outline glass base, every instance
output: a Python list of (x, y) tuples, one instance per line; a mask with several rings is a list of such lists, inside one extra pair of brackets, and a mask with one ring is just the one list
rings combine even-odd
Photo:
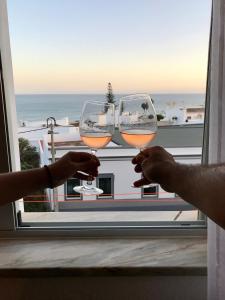
[(89, 187), (84, 185), (82, 186), (77, 186), (73, 188), (75, 192), (85, 195), (98, 195), (103, 193), (103, 190), (96, 187), (90, 186), (92, 187)]
[[(153, 183), (150, 184), (141, 186), (139, 188), (147, 188), (157, 186), (157, 184)], [(134, 188), (138, 188), (136, 187), (133, 185), (130, 187)]]
[(158, 184), (152, 183), (151, 184), (143, 185), (142, 188), (146, 188), (158, 186), (156, 185)]

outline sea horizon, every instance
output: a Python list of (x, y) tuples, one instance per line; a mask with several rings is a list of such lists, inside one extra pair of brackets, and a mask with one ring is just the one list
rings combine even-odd
[[(15, 93), (15, 96), (28, 95), (103, 95), (107, 94), (107, 91), (103, 92), (92, 92), (94, 93), (88, 92), (42, 92), (30, 93), (32, 92), (26, 93)], [(136, 94), (141, 94), (158, 95), (166, 95), (171, 94), (178, 95), (192, 95), (196, 94), (205, 95), (205, 92), (144, 92), (137, 92), (133, 91), (135, 92), (126, 92), (116, 93), (113, 95), (124, 95), (129, 94), (127, 95)]]
[[(19, 121), (38, 121), (43, 120), (50, 116), (53, 116), (57, 119), (68, 117), (70, 121), (74, 121), (79, 120), (83, 105), (87, 101), (105, 101), (106, 97), (106, 93), (75, 93), (67, 93), (41, 94), (15, 94), (16, 99), (17, 115)], [(204, 106), (205, 100), (205, 93), (150, 93), (151, 98), (154, 100), (154, 105), (157, 113), (165, 113), (169, 109), (173, 109), (175, 111), (181, 107), (194, 106)], [(129, 94), (126, 93), (122, 94), (114, 94), (116, 103), (118, 104), (121, 97)]]

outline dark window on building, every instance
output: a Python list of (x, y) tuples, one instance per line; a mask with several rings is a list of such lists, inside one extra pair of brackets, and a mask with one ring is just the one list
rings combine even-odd
[(65, 199), (70, 199), (75, 198), (80, 199), (81, 197), (79, 193), (75, 192), (73, 188), (76, 186), (77, 186), (81, 185), (81, 181), (79, 179), (75, 178), (70, 178), (70, 180), (69, 178), (65, 184)]
[(113, 198), (114, 190), (114, 175), (112, 174), (100, 174), (97, 179), (97, 184), (98, 188), (102, 189), (103, 190), (103, 194), (98, 195), (98, 198)]
[(158, 185), (151, 185), (148, 187), (144, 187), (142, 190), (142, 197), (147, 198), (158, 198)]

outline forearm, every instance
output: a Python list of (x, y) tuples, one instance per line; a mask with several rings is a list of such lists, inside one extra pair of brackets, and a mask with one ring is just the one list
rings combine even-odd
[(176, 169), (172, 177), (172, 182), (174, 191), (185, 200), (189, 202), (206, 214), (210, 218), (218, 224), (225, 229), (225, 165), (209, 166), (189, 166), (177, 164)]
[(36, 191), (36, 190), (41, 189), (47, 188), (49, 185), (49, 178), (45, 168), (34, 169), (25, 171), (8, 173), (0, 174), (0, 185), (1, 189), (0, 204), (1, 205), (17, 200)]

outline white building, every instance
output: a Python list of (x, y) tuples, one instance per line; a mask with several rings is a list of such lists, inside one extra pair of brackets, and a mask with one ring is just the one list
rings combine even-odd
[(205, 110), (204, 106), (190, 106), (188, 107), (172, 107), (167, 109), (165, 113), (165, 118), (158, 124), (162, 125), (166, 124), (167, 125), (178, 124), (176, 125), (188, 124), (203, 124), (204, 122), (204, 118)]
[[(104, 209), (111, 208), (120, 210), (122, 206), (131, 210), (140, 209), (145, 209), (149, 205), (154, 210), (161, 210), (170, 209), (170, 207), (175, 206), (175, 210), (182, 210), (191, 206), (183, 201), (179, 201), (176, 195), (168, 193), (162, 190), (160, 186), (155, 185), (144, 189), (139, 189), (132, 187), (134, 181), (139, 179), (141, 175), (134, 172), (134, 167), (131, 162), (132, 158), (138, 153), (138, 150), (128, 147), (122, 139), (117, 129), (111, 143), (106, 148), (98, 150), (97, 155), (100, 160), (101, 164), (99, 168), (99, 177), (93, 182), (98, 186), (104, 190), (104, 194), (97, 196), (84, 196), (74, 192), (73, 187), (82, 184), (80, 180), (73, 178), (69, 179), (65, 184), (57, 188), (57, 199), (53, 199), (53, 195), (51, 190), (48, 191), (49, 200), (53, 203), (53, 200), (59, 201), (59, 210), (62, 211), (93, 209)], [(196, 164), (201, 162), (201, 152), (203, 129), (203, 125), (187, 125), (183, 126), (167, 126), (159, 127), (156, 139), (150, 145), (161, 145), (174, 156), (176, 160), (182, 163)], [(56, 127), (54, 137), (55, 156), (57, 160), (69, 151), (90, 151), (83, 143), (80, 138), (78, 127)], [(51, 138), (46, 129), (37, 132), (33, 131), (26, 133), (27, 128), (24, 128), (24, 133), (19, 135), (31, 140), (32, 144), (36, 144), (40, 153), (41, 165), (50, 164), (52, 160), (51, 143)], [(35, 134), (37, 137), (35, 142)]]
[[(138, 150), (119, 145), (112, 141), (106, 148), (98, 150), (97, 155), (100, 160), (101, 164), (99, 168), (99, 176), (93, 183), (104, 190), (104, 194), (97, 196), (85, 196), (75, 193), (72, 187), (83, 184), (80, 180), (73, 178), (69, 179), (66, 183), (58, 188), (58, 192), (59, 210), (63, 211), (74, 210), (82, 210), (86, 208), (93, 209), (108, 207), (120, 208), (125, 206), (131, 209), (138, 206), (149, 205), (156, 207), (160, 205), (166, 207), (169, 205), (178, 205), (176, 195), (168, 193), (162, 190), (160, 186), (155, 185), (144, 189), (139, 189), (132, 187), (134, 181), (139, 179), (141, 175), (134, 172), (134, 167), (131, 162), (132, 158), (138, 153)], [(189, 146), (186, 145), (181, 147), (178, 142), (176, 147), (170, 145), (166, 147), (162, 140), (163, 136), (168, 136), (164, 131), (164, 135), (159, 134), (159, 140), (158, 144), (163, 146), (181, 163), (195, 164), (201, 162), (201, 141), (199, 138), (196, 142), (193, 132), (189, 139)], [(58, 159), (69, 151), (91, 151), (81, 142), (78, 129), (71, 128), (67, 133), (55, 135), (55, 143), (56, 159)], [(51, 142), (49, 134), (43, 137), (42, 161), (45, 165), (51, 163)], [(184, 132), (188, 130), (188, 127), (185, 126), (181, 127), (167, 129), (176, 136), (174, 141), (170, 133), (171, 140), (175, 142), (181, 134), (185, 138)], [(202, 127), (190, 127), (198, 138), (198, 129), (202, 131)], [(113, 140), (117, 142), (118, 132)], [(179, 205), (184, 206), (189, 204), (180, 203)], [(90, 202), (94, 200), (100, 200), (98, 201)], [(148, 202), (144, 200), (153, 200)], [(167, 201), (171, 198), (171, 202)], [(154, 143), (157, 144), (157, 139)], [(162, 130), (166, 130), (164, 127)]]

